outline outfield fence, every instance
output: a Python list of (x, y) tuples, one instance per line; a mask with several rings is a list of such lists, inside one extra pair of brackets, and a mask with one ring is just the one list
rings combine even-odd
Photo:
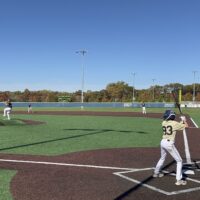
[[(130, 102), (101, 102), (103, 103), (95, 102), (82, 103), (76, 102), (36, 102), (13, 102), (13, 107), (28, 107), (29, 103), (30, 105), (31, 103), (32, 107), (87, 107), (89, 108), (94, 107), (99, 108), (103, 107), (114, 108), (120, 108), (127, 107), (132, 108), (130, 107), (136, 108), (141, 107), (141, 103), (137, 102), (132, 103)], [(144, 103), (146, 104), (146, 107), (153, 108), (172, 108), (175, 106), (174, 103), (167, 103), (153, 102)], [(0, 107), (4, 107), (6, 105), (2, 102), (0, 102)]]
[(200, 108), (200, 102), (195, 102), (197, 101), (193, 102), (189, 101), (185, 101), (181, 103), (181, 107), (195, 108)]

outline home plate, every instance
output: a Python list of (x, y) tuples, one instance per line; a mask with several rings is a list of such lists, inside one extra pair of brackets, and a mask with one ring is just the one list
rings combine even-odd
[(124, 179), (133, 183), (134, 183), (134, 187), (138, 189), (147, 188), (156, 192), (161, 193), (168, 196), (181, 194), (186, 193), (188, 193), (200, 190), (200, 181), (196, 179), (194, 179), (187, 177), (186, 179), (188, 184), (180, 187), (177, 187), (175, 184), (176, 179), (175, 178), (176, 174), (165, 171), (165, 176), (161, 178), (153, 178), (152, 176), (153, 172), (153, 168), (150, 169), (144, 169), (128, 171), (119, 172), (115, 172), (114, 175), (116, 175)]
[(189, 175), (194, 175), (195, 174), (193, 170), (186, 170), (184, 171), (183, 169), (183, 173)]

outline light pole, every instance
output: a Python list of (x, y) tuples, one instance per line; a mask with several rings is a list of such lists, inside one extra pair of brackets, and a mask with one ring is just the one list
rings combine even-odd
[(84, 55), (88, 52), (84, 50), (79, 50), (81, 51), (76, 51), (76, 53), (80, 54), (82, 57), (82, 65), (81, 63), (82, 67), (82, 82), (81, 86), (82, 84), (81, 95), (81, 102), (82, 104), (81, 109), (83, 109), (84, 95), (84, 81), (85, 83), (84, 78)]
[(135, 93), (134, 95), (135, 91), (135, 77), (136, 73), (132, 73), (133, 77), (133, 91), (132, 100), (134, 103), (135, 99)]
[(193, 90), (193, 103), (195, 100), (195, 81), (196, 77), (195, 79), (197, 71), (193, 71), (194, 77)]
[(152, 79), (153, 83), (153, 102), (155, 98), (154, 89), (154, 83), (156, 79), (154, 79), (156, 78)]

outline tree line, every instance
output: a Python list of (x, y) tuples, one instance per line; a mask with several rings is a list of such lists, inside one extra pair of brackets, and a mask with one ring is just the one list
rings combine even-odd
[[(173, 102), (174, 100), (172, 93), (172, 90), (176, 89), (182, 89), (182, 101), (192, 101), (195, 93), (195, 101), (200, 101), (200, 84), (190, 85), (183, 85), (179, 83), (172, 83), (162, 86), (158, 85), (152, 86), (147, 89), (137, 89), (132, 86), (130, 86), (126, 83), (122, 81), (119, 81), (115, 83), (109, 83), (104, 90), (97, 91), (93, 91), (87, 90), (89, 91), (84, 92), (84, 102), (133, 102), (131, 101), (140, 102)], [(81, 90), (73, 92), (62, 92), (47, 90), (31, 91), (27, 89), (23, 91), (13, 91), (15, 92), (7, 91), (0, 91), (0, 100), (1, 102), (5, 101), (9, 99), (14, 102), (81, 102)]]

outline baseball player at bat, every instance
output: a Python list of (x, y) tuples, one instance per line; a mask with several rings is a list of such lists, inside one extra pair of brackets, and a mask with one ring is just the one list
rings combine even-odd
[(153, 176), (154, 178), (163, 176), (165, 175), (161, 172), (161, 168), (162, 168), (168, 152), (175, 160), (177, 164), (176, 173), (176, 181), (175, 185), (186, 185), (187, 183), (186, 181), (182, 179), (182, 159), (178, 151), (175, 146), (175, 141), (176, 131), (185, 129), (188, 125), (185, 117), (182, 117), (181, 122), (174, 121), (176, 116), (174, 111), (170, 110), (166, 110), (163, 116), (163, 120), (162, 124), (163, 134), (162, 139), (160, 144), (161, 150), (161, 156), (155, 168)]

